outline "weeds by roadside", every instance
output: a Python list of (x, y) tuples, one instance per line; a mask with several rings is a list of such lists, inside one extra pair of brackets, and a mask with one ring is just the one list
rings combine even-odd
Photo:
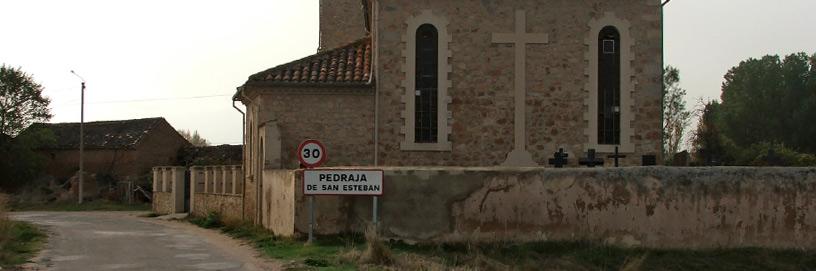
[(572, 271), (605, 270), (612, 271), (671, 270), (816, 270), (816, 251), (758, 249), (760, 248), (697, 250), (676, 250), (615, 247), (593, 242), (568, 242), (558, 241), (519, 243), (506, 242), (492, 243), (470, 243), (414, 244), (384, 239), (372, 229), (367, 230), (365, 236), (354, 234), (331, 236), (318, 236), (313, 244), (305, 244), (304, 240), (278, 237), (261, 227), (248, 224), (223, 225), (217, 214), (211, 214), (204, 218), (190, 219), (193, 223), (200, 225), (211, 225), (231, 237), (247, 241), (268, 257), (286, 261), (288, 270), (559, 270)]
[(6, 213), (8, 200), (7, 196), (0, 194), (0, 267), (4, 268), (11, 267), (24, 263), (38, 251), (45, 239), (46, 235), (39, 229), (30, 223), (13, 221), (9, 220)]

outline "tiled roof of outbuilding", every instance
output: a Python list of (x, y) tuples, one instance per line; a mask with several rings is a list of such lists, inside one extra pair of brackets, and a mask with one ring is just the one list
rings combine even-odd
[[(110, 121), (86, 122), (84, 125), (85, 148), (90, 149), (133, 149), (147, 135), (155, 128), (159, 126), (162, 122), (166, 122), (165, 118), (148, 118), (141, 119)], [(25, 130), (36, 128), (44, 128), (52, 131), (56, 140), (55, 145), (49, 146), (46, 149), (79, 149), (79, 143), (80, 123), (35, 123)]]
[(372, 53), (371, 38), (367, 37), (344, 46), (329, 50), (269, 69), (251, 76), (247, 83), (264, 83), (288, 85), (367, 85), (371, 79)]

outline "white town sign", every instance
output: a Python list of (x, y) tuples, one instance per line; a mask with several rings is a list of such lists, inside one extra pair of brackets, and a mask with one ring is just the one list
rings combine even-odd
[(305, 195), (352, 195), (379, 196), (383, 194), (383, 171), (379, 170), (312, 170), (308, 169), (304, 171), (303, 191)]

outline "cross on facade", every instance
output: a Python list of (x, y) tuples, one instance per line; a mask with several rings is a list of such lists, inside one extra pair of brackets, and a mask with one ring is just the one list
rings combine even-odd
[(527, 44), (548, 44), (548, 34), (543, 34), (527, 33), (526, 28), (526, 14), (524, 10), (517, 10), (515, 13), (515, 33), (493, 33), (492, 38), (492, 43), (505, 43), (514, 44), (515, 49), (514, 90), (514, 148), (508, 155), (506, 160), (502, 165), (509, 166), (535, 166), (532, 156), (526, 149), (526, 118), (525, 114), (526, 110), (525, 106), (526, 94), (526, 50)]
[(624, 158), (626, 158), (626, 155), (619, 154), (619, 148), (617, 145), (614, 150), (614, 154), (613, 155), (609, 155), (606, 157), (614, 159), (614, 165), (615, 167), (619, 167), (619, 159)]
[(549, 159), (549, 164), (555, 166), (555, 168), (561, 168), (568, 163), (567, 157), (570, 156), (566, 153), (565, 153), (563, 148), (560, 148), (559, 151), (554, 153), (553, 156), (554, 158)]
[(596, 158), (596, 150), (594, 149), (589, 149), (587, 152), (587, 156), (586, 158), (582, 158), (578, 161), (580, 165), (584, 165), (590, 168), (593, 168), (599, 165), (604, 165), (604, 161), (603, 158)]

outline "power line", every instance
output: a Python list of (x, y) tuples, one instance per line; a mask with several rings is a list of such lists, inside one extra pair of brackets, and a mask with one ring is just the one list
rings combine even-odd
[[(231, 94), (226, 94), (222, 95), (215, 95), (195, 96), (183, 97), (161, 98), (140, 99), (126, 100), (118, 100), (104, 101), (85, 103), (88, 104), (106, 104), (129, 103), (136, 103), (143, 102), (162, 101), (180, 100), (199, 99), (211, 98), (220, 97), (231, 97)], [(79, 103), (67, 103), (63, 104), (55, 104), (55, 106), (72, 105), (79, 105)]]

